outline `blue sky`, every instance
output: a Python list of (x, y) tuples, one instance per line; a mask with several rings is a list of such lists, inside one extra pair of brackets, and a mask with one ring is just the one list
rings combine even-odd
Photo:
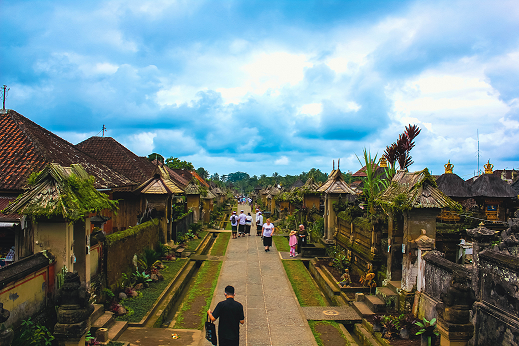
[(480, 166), (489, 159), (496, 169), (519, 168), (519, 5), (516, 1), (201, 1), (4, 1), (0, 2), (0, 18), (3, 25), (0, 73), (0, 83), (11, 87), (5, 105), (75, 144), (98, 133), (104, 123), (110, 135), (140, 156), (155, 152), (188, 160), (212, 173), (226, 174), (240, 170), (252, 174), (296, 174), (314, 167), (329, 172), (333, 159), (341, 158), (341, 169), (354, 171), (361, 168), (354, 154), (361, 156), (364, 146), (381, 155), (385, 147), (395, 141), (408, 123), (417, 124), (422, 130), (411, 153), (415, 162), (409, 170), (419, 170), (427, 166), (435, 175), (443, 173), (443, 165), (451, 159), (455, 172), (464, 178), (470, 178), (477, 169), (477, 131), (480, 143)]

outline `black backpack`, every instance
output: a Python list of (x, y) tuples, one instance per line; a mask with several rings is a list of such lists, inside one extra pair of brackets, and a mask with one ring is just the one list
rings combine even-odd
[(234, 214), (231, 218), (231, 222), (234, 223), (236, 222), (236, 217)]

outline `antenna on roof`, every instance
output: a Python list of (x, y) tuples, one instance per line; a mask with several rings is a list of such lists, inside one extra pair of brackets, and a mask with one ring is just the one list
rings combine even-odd
[(337, 168), (339, 171), (340, 167), (339, 169), (340, 163), (340, 159), (338, 159), (338, 163)]
[(103, 123), (102, 130), (102, 135), (104, 138), (104, 136), (106, 129), (105, 125)]
[(10, 89), (9, 87), (8, 89), (6, 85), (3, 85), (2, 90), (3, 88), (3, 106), (2, 110), (6, 111), (4, 110), (6, 109), (5, 106), (5, 102), (7, 94)]
[(477, 128), (477, 135), (478, 149), (477, 156), (478, 160), (477, 163), (478, 177), (481, 174), (479, 161), (480, 156), (479, 147), (479, 131)]
[(335, 162), (333, 159), (333, 163), (332, 170), (335, 170)]

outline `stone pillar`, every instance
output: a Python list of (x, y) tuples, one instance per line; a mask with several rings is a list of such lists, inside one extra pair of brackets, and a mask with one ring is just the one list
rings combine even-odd
[(335, 242), (334, 235), (337, 226), (336, 223), (336, 214), (334, 209), (333, 204), (339, 200), (339, 195), (326, 194), (325, 205), (325, 228), (324, 241), (329, 244), (333, 244)]
[(443, 292), (440, 297), (442, 302), (437, 304), (436, 309), (438, 313), (437, 325), (440, 336), (440, 346), (465, 346), (474, 334), (474, 327), (470, 322), (470, 311), (473, 305), (476, 300), (474, 291), (469, 285), (468, 278), (465, 274), (458, 272), (454, 272), (452, 278), (451, 283), (446, 292)]
[(480, 287), (479, 282), (479, 275), (478, 271), (479, 265), (479, 253), (491, 246), (492, 241), (497, 239), (496, 231), (489, 229), (485, 227), (482, 221), (477, 228), (471, 229), (467, 229), (467, 235), (473, 239), (472, 245), (473, 247), (473, 264), (472, 268), (473, 273), (472, 278), (472, 288), (474, 289), (476, 296), (479, 296)]
[(54, 335), (60, 346), (85, 346), (85, 337), (90, 327), (90, 317), (95, 307), (89, 303), (90, 294), (87, 292), (85, 287), (81, 285), (80, 278), (77, 272), (72, 273), (68, 272), (65, 277), (64, 283), (62, 287), (59, 291), (56, 298), (56, 305), (59, 306), (57, 313), (57, 322), (54, 328)]

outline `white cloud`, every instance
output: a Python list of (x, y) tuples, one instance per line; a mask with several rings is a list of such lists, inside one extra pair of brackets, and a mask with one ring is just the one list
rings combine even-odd
[(307, 104), (300, 107), (300, 109), (299, 113), (301, 114), (314, 116), (319, 115), (322, 111), (322, 104), (320, 103), (310, 103), (312, 104)]
[(289, 164), (289, 160), (287, 156), (281, 156), (279, 159), (275, 160), (274, 164), (277, 165), (287, 165)]
[(157, 133), (151, 132), (143, 132), (135, 134), (126, 137), (124, 140), (120, 140), (122, 144), (137, 155), (142, 156), (148, 155), (154, 151), (154, 138), (157, 137)]

